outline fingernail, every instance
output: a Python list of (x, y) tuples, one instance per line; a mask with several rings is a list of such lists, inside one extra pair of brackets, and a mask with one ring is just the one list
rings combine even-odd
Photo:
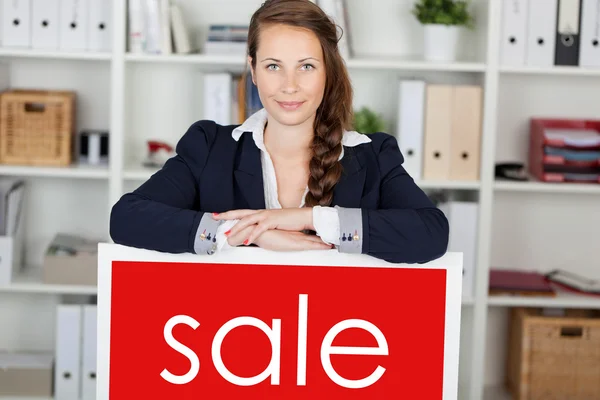
[(229, 230), (225, 232), (224, 235), (228, 236), (231, 232), (231, 230)]
[(336, 247), (335, 246), (334, 244), (330, 244), (332, 245), (330, 246), (332, 249)]
[(244, 245), (248, 245), (249, 241), (247, 238), (243, 243)]
[(213, 217), (217, 217), (219, 214), (220, 213), (214, 212), (212, 213)]

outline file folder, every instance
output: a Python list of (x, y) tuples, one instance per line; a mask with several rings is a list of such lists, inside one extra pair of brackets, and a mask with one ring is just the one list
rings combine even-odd
[(59, 12), (59, 0), (32, 0), (32, 16), (31, 47), (35, 49), (58, 49)]
[(555, 61), (555, 65), (569, 66), (577, 66), (579, 62), (580, 40), (580, 10), (581, 0), (558, 0), (558, 10), (556, 36)]
[(96, 374), (97, 322), (97, 305), (87, 304), (83, 306), (83, 319), (82, 350), (82, 369), (81, 380), (82, 400), (96, 400)]
[(583, 67), (600, 67), (600, 0), (583, 0), (582, 4), (581, 27), (581, 43), (579, 65)]
[(399, 147), (404, 159), (404, 168), (413, 179), (417, 181), (422, 179), (423, 157), (423, 139), (425, 96), (426, 82), (421, 80), (401, 80), (399, 83), (399, 97), (397, 133)]
[(426, 111), (424, 137), (423, 180), (446, 180), (449, 178), (452, 123), (452, 111), (453, 89), (453, 85), (429, 84), (426, 90)]
[(2, 11), (0, 15), (2, 19), (2, 43), (3, 47), (10, 47), (29, 48), (31, 45), (31, 0), (3, 0), (2, 5)]
[(79, 400), (81, 395), (80, 386), (80, 382), (81, 368), (80, 364), (81, 356), (81, 342), (82, 306), (78, 305), (72, 305), (61, 304), (57, 305), (56, 324), (55, 349), (56, 353), (55, 382), (55, 398), (63, 400)]
[(500, 54), (500, 63), (503, 65), (516, 66), (525, 64), (526, 56), (527, 20), (528, 9), (526, 0), (504, 0), (502, 3), (502, 22)]
[(112, 1), (102, 0), (89, 0), (88, 33), (88, 50), (94, 52), (109, 52), (112, 48), (112, 24)]
[(481, 135), (482, 127), (482, 87), (474, 85), (458, 85), (454, 87), (452, 103), (452, 128), (450, 150), (451, 148), (449, 177), (451, 180), (474, 181), (479, 180)]
[(557, 5), (558, 0), (529, 0), (527, 31), (526, 56), (526, 64), (531, 66), (550, 67), (554, 65), (554, 58), (556, 34)]
[(59, 49), (67, 51), (85, 51), (87, 48), (88, 40), (87, 40), (89, 29), (89, 0), (60, 0), (60, 17), (59, 40)]

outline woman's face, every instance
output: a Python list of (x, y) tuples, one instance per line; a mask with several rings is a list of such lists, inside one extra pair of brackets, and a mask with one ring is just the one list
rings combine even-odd
[(281, 125), (294, 126), (308, 122), (312, 124), (313, 118), (323, 98), (326, 79), (325, 67), (321, 45), (316, 35), (309, 30), (283, 25), (272, 25), (264, 27), (261, 31), (256, 57), (256, 68), (252, 72), (253, 80), (257, 86), (262, 104), (270, 116), (276, 120)]

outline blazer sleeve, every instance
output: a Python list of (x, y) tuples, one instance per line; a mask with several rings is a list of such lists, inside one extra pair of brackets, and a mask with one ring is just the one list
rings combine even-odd
[(424, 263), (440, 257), (447, 251), (449, 236), (449, 226), (447, 218), (441, 210), (437, 208), (425, 193), (418, 187), (402, 165), (404, 160), (395, 138), (386, 134), (379, 149), (375, 149), (381, 174), (380, 200), (378, 209), (363, 209), (339, 208), (341, 232), (356, 232), (353, 238), (341, 238), (340, 252), (353, 252), (366, 254), (395, 263)]
[(209, 212), (202, 210), (199, 198), (197, 178), (201, 173), (216, 135), (216, 129), (210, 129), (209, 122), (199, 121), (191, 126), (177, 144), (176, 155), (168, 160), (163, 167), (137, 189), (122, 196), (112, 208), (110, 218), (110, 235), (115, 243), (128, 246), (172, 253), (198, 253), (209, 252), (214, 248), (216, 231), (220, 222), (214, 220)]

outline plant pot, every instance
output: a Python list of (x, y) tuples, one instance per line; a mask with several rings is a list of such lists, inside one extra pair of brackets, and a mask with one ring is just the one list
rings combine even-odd
[(459, 34), (459, 27), (454, 25), (432, 24), (424, 24), (424, 58), (428, 61), (440, 61), (451, 62), (456, 60), (457, 56), (457, 45)]

